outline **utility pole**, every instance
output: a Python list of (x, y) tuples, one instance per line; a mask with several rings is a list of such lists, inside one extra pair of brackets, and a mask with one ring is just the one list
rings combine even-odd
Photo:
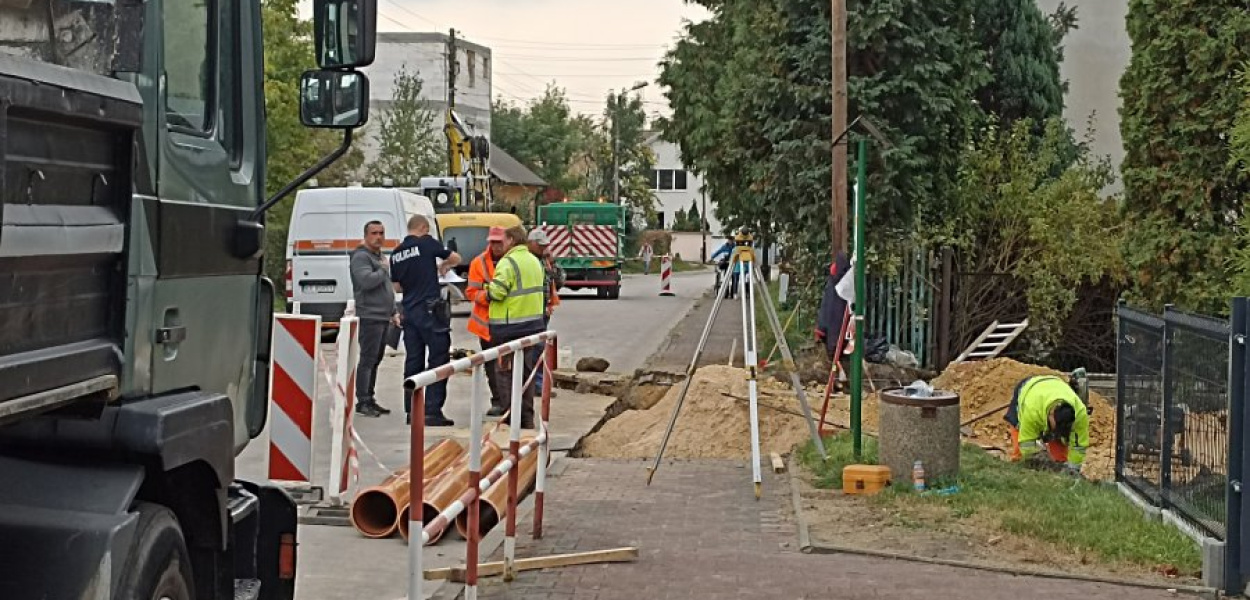
[(621, 104), (621, 96), (616, 96), (613, 101), (613, 106), (610, 112), (612, 123), (613, 159), (613, 204), (621, 205), (620, 193), (620, 183), (619, 144), (618, 121), (618, 114)]
[[(831, 50), (832, 62), (832, 125), (831, 140), (837, 140), (847, 128), (847, 80), (846, 57), (847, 19), (846, 0), (832, 0), (832, 46)], [(847, 250), (848, 216), (847, 180), (848, 156), (846, 140), (832, 146), (832, 213), (831, 226), (833, 254)]]
[[(456, 108), (456, 85), (458, 73), (458, 55), (456, 31), (453, 27), (449, 33), (447, 48), (447, 102), (448, 116)], [(455, 147), (451, 137), (448, 136), (448, 155), (449, 165), (448, 172), (453, 178), (461, 175), (455, 172), (455, 157), (459, 149)]]
[(702, 203), (700, 214), (700, 221), (699, 225), (701, 233), (701, 240), (702, 244), (701, 251), (701, 264), (706, 263), (708, 259), (707, 246), (707, 241), (708, 227), (704, 225), (709, 222), (707, 218), (707, 203), (705, 183), (701, 176), (700, 181), (700, 188)]

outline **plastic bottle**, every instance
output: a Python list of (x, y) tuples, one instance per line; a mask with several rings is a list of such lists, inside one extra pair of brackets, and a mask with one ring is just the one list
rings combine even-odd
[(922, 461), (916, 460), (913, 466), (913, 483), (915, 491), (922, 492), (926, 489), (925, 476), (925, 472), (923, 466)]

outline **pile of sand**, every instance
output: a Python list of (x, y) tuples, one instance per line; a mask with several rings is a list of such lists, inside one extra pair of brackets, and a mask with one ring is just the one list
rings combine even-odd
[[(708, 458), (731, 459), (749, 458), (751, 454), (748, 403), (740, 400), (748, 397), (746, 370), (724, 366), (707, 366), (697, 370), (664, 454), (668, 458)], [(583, 440), (581, 455), (589, 457), (612, 458), (653, 458), (657, 452), (682, 387), (679, 383), (673, 386), (658, 403), (646, 410), (629, 410), (604, 424), (602, 429)], [(780, 385), (762, 381), (759, 414), (761, 451), (765, 454), (772, 452), (786, 453), (809, 436), (804, 418), (768, 408), (778, 406), (801, 415), (797, 400), (792, 395), (780, 393)]]
[[(999, 358), (991, 360), (953, 365), (931, 383), (936, 387), (960, 393), (962, 418), (966, 420), (1010, 402), (1016, 385), (1027, 376), (1052, 375), (1068, 379), (1066, 374), (1044, 367), (1022, 363), (1008, 358)], [(1104, 397), (1091, 391), (1090, 402), (1093, 408), (1090, 429), (1091, 446), (1087, 453), (1083, 472), (1088, 478), (1098, 480), (1111, 478), (1114, 474), (1115, 422), (1115, 409)], [(1002, 418), (1004, 411), (971, 424), (976, 438), (1003, 448), (1010, 448), (1009, 426)]]
[[(1016, 385), (1024, 378), (1039, 375), (1053, 375), (1067, 379), (1067, 374), (1045, 367), (1023, 363), (1007, 358), (996, 359), (952, 365), (931, 383), (935, 388), (957, 392), (960, 396), (962, 422), (1010, 403)], [(1114, 476), (1115, 428), (1115, 409), (1104, 397), (1092, 391), (1089, 400), (1094, 409), (1091, 418), (1091, 446), (1087, 451), (1083, 472), (1086, 477), (1093, 480), (1106, 480)], [(968, 426), (974, 434), (966, 441), (1007, 451), (1011, 446), (1009, 428), (1003, 417), (1006, 412), (1005, 408)], [(878, 427), (878, 397), (876, 393), (865, 396), (862, 412), (864, 428), (875, 433)], [(838, 404), (845, 405), (846, 399)]]

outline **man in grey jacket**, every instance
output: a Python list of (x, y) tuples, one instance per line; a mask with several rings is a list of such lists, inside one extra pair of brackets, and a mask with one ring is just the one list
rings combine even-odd
[(386, 333), (391, 323), (398, 327), (400, 318), (396, 307), (395, 294), (391, 281), (389, 261), (383, 258), (381, 251), (385, 240), (385, 227), (380, 221), (371, 221), (365, 225), (363, 243), (352, 252), (350, 259), (350, 273), (354, 294), (356, 315), (359, 319), (359, 339), (360, 351), (356, 382), (356, 412), (364, 416), (375, 417), (392, 412), (377, 403), (374, 395), (378, 367), (384, 355)]

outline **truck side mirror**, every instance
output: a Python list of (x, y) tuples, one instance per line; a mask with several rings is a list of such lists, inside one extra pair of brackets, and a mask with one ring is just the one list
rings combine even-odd
[(314, 32), (315, 48), (318, 64), (322, 69), (344, 69), (357, 68), (371, 65), (375, 59), (377, 4), (376, 0), (314, 0)]
[(307, 127), (337, 129), (352, 129), (364, 125), (368, 119), (369, 87), (367, 77), (357, 71), (343, 71), (321, 70), (303, 72), (300, 83), (300, 114), (302, 123)]

